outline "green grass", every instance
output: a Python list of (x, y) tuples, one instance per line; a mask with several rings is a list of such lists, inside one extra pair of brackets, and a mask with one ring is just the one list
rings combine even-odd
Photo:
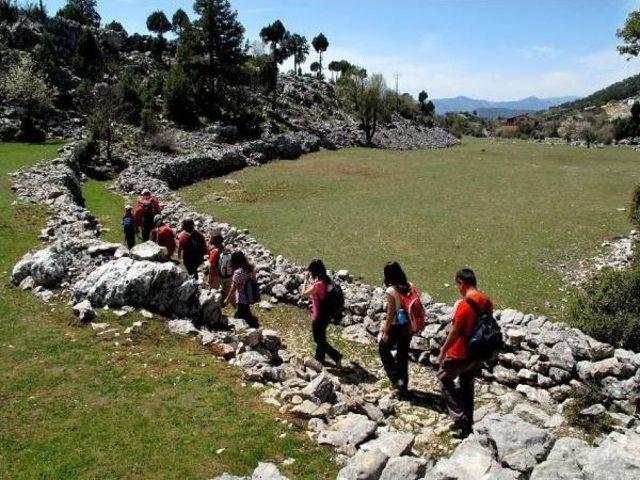
[[(331, 461), (332, 451), (314, 445), (298, 428), (290, 429), (275, 421), (278, 411), (260, 402), (256, 390), (242, 384), (239, 371), (215, 359), (194, 340), (168, 335), (163, 320), (152, 320), (127, 344), (124, 335), (115, 338), (99, 337), (89, 328), (76, 326), (69, 307), (62, 303), (43, 304), (27, 293), (16, 290), (7, 283), (13, 263), (27, 250), (37, 245), (37, 236), (46, 219), (46, 212), (39, 206), (14, 206), (7, 173), (55, 155), (57, 145), (0, 145), (0, 273), (0, 406), (0, 477), (13, 479), (128, 478), (199, 479), (212, 477), (225, 471), (247, 475), (260, 461), (296, 458), (294, 465), (281, 469), (292, 478), (316, 479), (333, 477), (338, 469)], [(119, 221), (123, 200), (104, 190), (105, 184), (89, 183), (87, 191), (88, 204), (96, 209), (109, 226)], [(138, 317), (118, 319), (107, 312), (100, 312), (100, 321), (108, 321), (121, 330)]]
[(100, 222), (103, 228), (102, 229), (101, 237), (107, 241), (116, 242), (122, 242), (124, 237), (121, 222), (122, 217), (124, 214), (124, 208), (128, 200), (113, 192), (107, 188), (108, 184), (94, 179), (90, 179), (83, 184), (83, 194), (86, 206)]
[(253, 168), (230, 174), (240, 185), (224, 183), (224, 178), (213, 179), (182, 189), (181, 196), (197, 209), (249, 230), (269, 248), (304, 264), (314, 257), (324, 258), (329, 266), (345, 268), (376, 286), (382, 284), (382, 267), (389, 259), (397, 259), (405, 266), (410, 278), (440, 301), (450, 301), (457, 297), (452, 276), (459, 267), (470, 266), (476, 270), (482, 286), (501, 305), (549, 314), (550, 304), (559, 305), (568, 293), (560, 291), (563, 279), (554, 271), (560, 263), (572, 264), (595, 253), (604, 239), (630, 231), (626, 212), (617, 209), (627, 207), (633, 187), (640, 181), (637, 152), (624, 148), (586, 149), (563, 146), (543, 146), (522, 142), (465, 139), (463, 145), (445, 150), (395, 152), (360, 148), (311, 154), (298, 161), (278, 161), (259, 168)]

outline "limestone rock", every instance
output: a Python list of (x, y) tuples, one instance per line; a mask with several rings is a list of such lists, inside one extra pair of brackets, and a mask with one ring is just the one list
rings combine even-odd
[(388, 460), (388, 456), (376, 448), (372, 450), (366, 451), (359, 450), (356, 454), (338, 474), (337, 480), (378, 480)]
[(397, 432), (384, 432), (379, 434), (378, 438), (368, 441), (360, 446), (360, 450), (368, 450), (379, 449), (389, 457), (391, 458), (406, 455), (410, 452), (415, 440), (415, 436), (412, 434)]
[(78, 318), (81, 322), (86, 322), (90, 321), (96, 317), (96, 313), (91, 304), (87, 299), (83, 301), (78, 303), (73, 306), (73, 312)]
[(391, 458), (387, 463), (380, 477), (380, 480), (395, 480), (399, 479), (406, 480), (417, 480), (423, 477), (426, 469), (427, 463), (426, 459), (406, 456)]
[(288, 480), (287, 477), (283, 476), (279, 471), (277, 467), (272, 463), (266, 463), (260, 462), (258, 466), (254, 471), (251, 478), (253, 480)]
[(331, 445), (335, 447), (357, 446), (372, 436), (376, 429), (376, 423), (362, 415), (350, 413), (343, 416), (337, 417), (327, 430), (319, 433), (318, 438), (318, 443), (325, 445)]
[(479, 435), (496, 447), (498, 459), (504, 465), (521, 472), (530, 472), (538, 462), (542, 461), (551, 449), (555, 440), (547, 431), (533, 425), (512, 414), (502, 416), (497, 414), (490, 414), (475, 426)]
[(144, 261), (163, 262), (168, 261), (168, 251), (166, 247), (162, 247), (154, 242), (148, 241), (141, 244), (139, 244), (133, 247), (130, 252), (130, 257), (136, 260)]

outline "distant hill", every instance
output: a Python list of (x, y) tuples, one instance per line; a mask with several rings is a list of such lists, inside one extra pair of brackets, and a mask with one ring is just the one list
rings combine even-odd
[(491, 119), (504, 118), (508, 118), (520, 115), (530, 115), (535, 113), (540, 110), (510, 109), (506, 108), (479, 108), (475, 110), (478, 116), (484, 118)]
[(579, 97), (573, 96), (543, 98), (539, 98), (534, 96), (514, 101), (501, 101), (497, 102), (472, 98), (463, 96), (452, 98), (436, 99), (432, 100), (436, 108), (436, 113), (441, 114), (452, 112), (470, 112), (477, 111), (479, 115), (484, 112), (493, 119), (493, 115), (506, 117), (516, 115), (523, 113), (529, 113), (548, 109), (548, 108), (576, 100)]
[(565, 108), (583, 108), (591, 106), (601, 106), (613, 100), (622, 100), (630, 97), (637, 96), (640, 92), (640, 74), (636, 75), (615, 83), (588, 96), (571, 102), (560, 105)]

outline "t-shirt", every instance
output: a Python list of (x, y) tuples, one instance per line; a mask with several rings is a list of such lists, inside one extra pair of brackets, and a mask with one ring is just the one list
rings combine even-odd
[[(391, 286), (390, 286), (386, 289), (385, 293), (395, 299), (396, 312), (396, 316), (399, 309), (400, 310), (402, 307), (401, 295), (400, 294), (396, 289), (395, 287)], [(414, 289), (414, 285), (411, 283), (409, 283), (410, 287)], [(395, 324), (398, 318), (394, 318), (393, 323)], [(386, 323), (386, 319), (384, 322)]]
[(314, 282), (315, 292), (312, 296), (312, 313), (314, 321), (318, 320), (319, 316), (320, 302), (325, 298), (327, 286), (322, 280), (317, 280)]
[(213, 279), (218, 277), (218, 263), (220, 255), (220, 252), (218, 248), (212, 248), (209, 253), (208, 260), (209, 266), (210, 278)]
[(155, 229), (155, 240), (158, 245), (167, 248), (169, 257), (172, 257), (175, 250), (176, 246), (175, 236), (173, 231), (170, 226), (165, 224)]
[[(469, 358), (467, 348), (468, 340), (472, 333), (477, 316), (474, 310), (468, 302), (464, 300), (459, 300), (455, 307), (452, 324), (457, 324), (462, 326), (461, 336), (457, 338), (447, 352), (446, 357), (452, 359), (461, 360), (465, 360)], [(467, 296), (476, 302), (476, 303), (481, 310), (488, 309), (493, 312), (493, 304), (488, 298), (478, 291), (468, 293)]]
[(232, 279), (236, 287), (235, 295), (237, 304), (249, 304), (246, 292), (246, 283), (249, 278), (255, 278), (255, 272), (248, 272), (241, 268), (235, 270), (233, 274)]

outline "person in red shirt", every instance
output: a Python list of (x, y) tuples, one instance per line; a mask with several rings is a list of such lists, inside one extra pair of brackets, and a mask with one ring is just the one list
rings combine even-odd
[(224, 237), (218, 232), (214, 232), (211, 237), (210, 242), (211, 246), (208, 257), (209, 269), (209, 286), (213, 289), (221, 289), (222, 293), (222, 298), (226, 298), (232, 283), (232, 278), (234, 271), (231, 265), (231, 258), (232, 252), (230, 248), (224, 246)]
[(176, 242), (175, 235), (172, 228), (168, 225), (164, 223), (160, 215), (156, 215), (154, 219), (155, 227), (151, 232), (150, 236), (150, 240), (156, 243), (160, 246), (167, 248), (169, 258), (172, 258), (176, 248)]
[(198, 268), (205, 260), (205, 256), (208, 252), (205, 236), (196, 229), (194, 220), (190, 219), (185, 219), (182, 223), (182, 231), (179, 236), (178, 241), (178, 258), (182, 258), (185, 266), (188, 273), (197, 280), (198, 278)]
[[(456, 432), (457, 436), (463, 438), (472, 432), (474, 405), (474, 383), (478, 364), (469, 358), (467, 343), (473, 331), (477, 316), (471, 302), (475, 302), (480, 311), (493, 311), (493, 303), (477, 289), (477, 280), (473, 271), (469, 269), (461, 269), (456, 274), (455, 281), (463, 298), (456, 304), (451, 327), (447, 337), (441, 349), (438, 359), (440, 366), (438, 373), (438, 377), (442, 385), (443, 394), (453, 421), (450, 428)], [(457, 378), (459, 386), (455, 384)]]
[(136, 229), (140, 231), (140, 234), (143, 241), (148, 241), (151, 233), (154, 227), (154, 220), (155, 216), (161, 213), (162, 208), (157, 199), (153, 197), (148, 189), (144, 189), (135, 208), (134, 214)]

